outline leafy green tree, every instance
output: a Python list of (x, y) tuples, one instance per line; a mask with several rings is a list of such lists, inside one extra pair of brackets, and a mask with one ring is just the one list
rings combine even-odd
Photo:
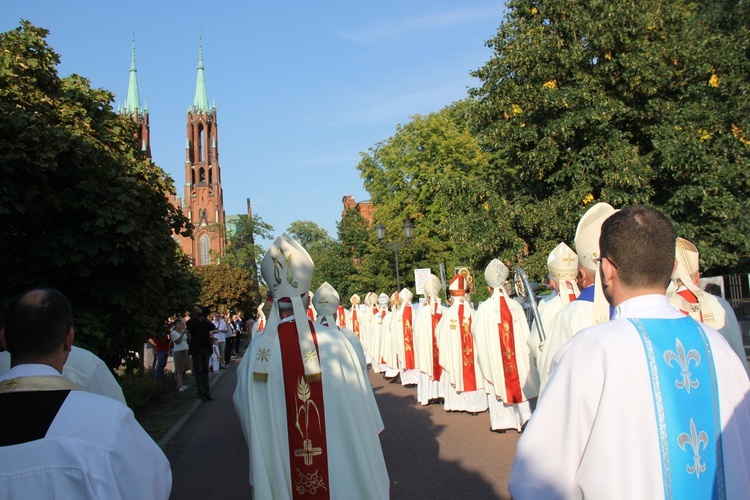
[(746, 268), (748, 262), (750, 214), (747, 198), (749, 178), (748, 103), (749, 47), (747, 8), (738, 2), (667, 2), (648, 0), (634, 6), (623, 2), (550, 0), (515, 0), (508, 2), (508, 15), (489, 44), (495, 56), (474, 73), (483, 83), (469, 94), (477, 101), (471, 112), (475, 133), (492, 161), (483, 176), (490, 190), (511, 209), (486, 220), (491, 223), (509, 221), (524, 244), (519, 256), (528, 258), (539, 280), (548, 251), (561, 239), (571, 244), (578, 219), (595, 201), (606, 201), (616, 207), (637, 202), (650, 203), (674, 219), (680, 234), (695, 242), (702, 250), (703, 266), (716, 271)]
[(213, 312), (225, 313), (229, 310), (233, 313), (241, 311), (245, 317), (251, 312), (252, 300), (251, 294), (252, 290), (252, 281), (246, 269), (233, 268), (226, 264), (222, 264), (194, 267), (194, 273), (201, 279), (201, 288), (200, 303), (208, 308)]
[(262, 246), (255, 243), (255, 237), (269, 239), (274, 228), (263, 221), (259, 215), (253, 214), (252, 219), (246, 215), (241, 215), (235, 219), (229, 235), (225, 253), (220, 261), (233, 268), (244, 269), (248, 274), (252, 282), (251, 300), (249, 304), (250, 310), (242, 312), (246, 315), (255, 310), (263, 298), (260, 291), (260, 284), (262, 280), (259, 270), (259, 264), (264, 256), (265, 250)]
[[(493, 257), (478, 241), (476, 232), (477, 214), (483, 212), (487, 196), (480, 194), (480, 186), (486, 183), (481, 174), (488, 170), (489, 158), (469, 129), (466, 118), (472, 102), (463, 101), (426, 116), (416, 116), (407, 124), (399, 127), (391, 138), (378, 144), (363, 155), (358, 167), (375, 208), (374, 220), (386, 226), (385, 245), (373, 248), (372, 258), (363, 262), (363, 266), (373, 276), (389, 276), (386, 288), (396, 290), (394, 253), (391, 242), (405, 243), (402, 226), (408, 218), (414, 225), (413, 242), (399, 246), (399, 268), (407, 286), (413, 286), (413, 268), (430, 268), (437, 274), (440, 263), (445, 263), (446, 269), (451, 270), (457, 265), (477, 266)], [(513, 229), (506, 226), (500, 226), (500, 231), (508, 231), (507, 239), (513, 239)]]
[(110, 104), (114, 95), (104, 90), (91, 88), (89, 81), (78, 75), (60, 78), (55, 70), (60, 58), (46, 42), (47, 31), (23, 20), (19, 27), (0, 35), (0, 175), (4, 180), (0, 185), (0, 274), (3, 278), (0, 301), (4, 306), (19, 291), (39, 284), (58, 288), (70, 299), (74, 309), (77, 343), (98, 353), (111, 366), (118, 366), (123, 359), (131, 359), (149, 335), (163, 328), (168, 317), (185, 311), (197, 295), (197, 283), (171, 236), (173, 232), (190, 234), (185, 217), (169, 203), (165, 194), (173, 190), (173, 181), (139, 151), (134, 142), (135, 125), (127, 118), (114, 113)]
[(317, 245), (324, 246), (333, 241), (327, 231), (314, 222), (310, 221), (297, 220), (292, 222), (287, 229), (287, 233), (309, 252), (311, 248)]

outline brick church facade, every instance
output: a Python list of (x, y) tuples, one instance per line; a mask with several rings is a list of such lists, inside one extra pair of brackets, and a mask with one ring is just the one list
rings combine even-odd
[[(187, 118), (185, 157), (185, 181), (183, 198), (176, 194), (168, 194), (170, 201), (181, 210), (194, 226), (193, 237), (174, 235), (172, 236), (195, 266), (216, 264), (225, 252), (226, 242), (226, 217), (224, 209), (218, 146), (218, 127), (216, 107), (208, 104), (202, 55), (202, 44), (199, 48), (197, 83), (193, 105), (188, 109)], [(135, 61), (135, 45), (133, 41), (130, 77), (127, 97), (124, 108), (119, 111), (131, 117), (139, 126), (136, 136), (137, 142), (150, 159), (151, 155), (148, 107), (140, 104)]]

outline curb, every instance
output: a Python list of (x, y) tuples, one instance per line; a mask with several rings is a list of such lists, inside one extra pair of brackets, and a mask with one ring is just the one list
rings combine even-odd
[[(164, 451), (169, 447), (170, 442), (174, 439), (175, 435), (181, 431), (189, 420), (203, 403), (201, 400), (196, 400), (186, 413), (181, 416), (158, 442), (158, 446)], [(209, 384), (209, 387), (213, 387), (223, 376), (226, 370), (221, 370), (212, 379)], [(236, 359), (240, 361), (250, 342), (248, 339), (240, 349), (240, 352)]]

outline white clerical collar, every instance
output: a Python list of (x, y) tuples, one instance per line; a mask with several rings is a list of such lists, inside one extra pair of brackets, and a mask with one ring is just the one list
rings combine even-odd
[(684, 317), (684, 314), (672, 307), (667, 297), (662, 294), (649, 294), (632, 298), (622, 302), (616, 307), (613, 319), (634, 318), (677, 318)]
[(63, 376), (54, 368), (45, 364), (37, 364), (29, 363), (27, 364), (21, 364), (14, 367), (0, 377), (0, 381), (21, 377), (42, 376)]

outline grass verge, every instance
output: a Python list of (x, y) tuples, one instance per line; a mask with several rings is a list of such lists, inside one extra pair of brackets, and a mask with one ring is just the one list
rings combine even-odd
[(192, 386), (184, 392), (177, 391), (174, 377), (170, 371), (166, 373), (163, 381), (154, 381), (152, 370), (144, 373), (125, 375), (120, 381), (128, 405), (134, 413), (137, 420), (152, 438), (157, 443), (169, 430), (192, 406), (197, 399), (192, 377), (188, 377), (188, 383)]

